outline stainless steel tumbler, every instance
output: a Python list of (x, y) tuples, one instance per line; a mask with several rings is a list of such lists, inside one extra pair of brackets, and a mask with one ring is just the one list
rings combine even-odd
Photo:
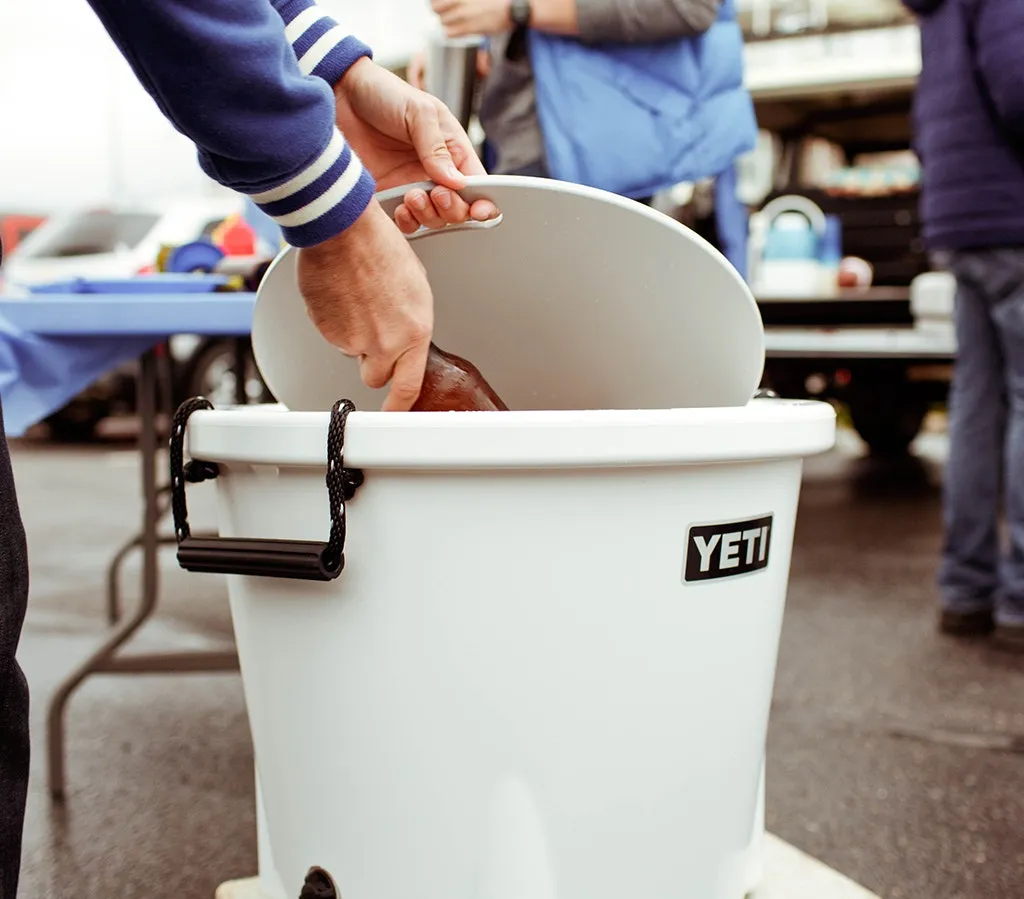
[(442, 35), (432, 37), (428, 44), (426, 57), (425, 90), (445, 103), (463, 126), (467, 127), (473, 112), (473, 102), (477, 76), (476, 62), (478, 50), (482, 47), (483, 39), (478, 36), (450, 39)]

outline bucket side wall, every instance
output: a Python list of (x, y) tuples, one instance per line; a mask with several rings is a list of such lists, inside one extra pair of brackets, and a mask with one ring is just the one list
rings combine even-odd
[[(578, 899), (682, 895), (734, 899), (742, 893), (743, 861), (755, 809), (787, 582), (802, 462), (788, 461), (644, 469), (468, 473), (381, 473), (369, 479), (349, 508), (348, 568), (328, 585), (247, 578), (229, 579), (233, 616), (273, 855), (286, 888), (297, 894), (307, 867), (319, 864), (336, 874), (342, 894), (353, 899), (416, 896), (426, 899)], [(323, 539), (328, 525), (323, 480), (311, 472), (229, 469), (217, 480), (224, 535)], [(683, 573), (690, 525), (745, 522), (771, 515), (768, 567), (748, 574), (684, 584)]]

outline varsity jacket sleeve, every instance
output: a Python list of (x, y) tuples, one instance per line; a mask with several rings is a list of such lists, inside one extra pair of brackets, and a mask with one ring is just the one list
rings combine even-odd
[(708, 30), (716, 21), (721, 0), (577, 0), (577, 13), (580, 39), (585, 43), (641, 43), (677, 39), (699, 35)]
[(1024, 141), (1024, 54), (1021, 49), (1024, 44), (1024, 5), (1018, 0), (982, 0), (975, 2), (974, 39), (977, 65), (993, 104), (1003, 126), (1016, 141)]
[(367, 48), (356, 38), (345, 31), (329, 14), (325, 12), (312, 0), (270, 0), (284, 24), (286, 37), (292, 47), (302, 74), (322, 78), (333, 88), (351, 65), (367, 52)]
[(330, 86), (356, 61), (372, 51), (315, 13), (315, 6), (296, 0), (204, 0), (88, 0), (148, 94), (176, 128), (195, 143), (201, 168), (215, 181), (248, 196), (280, 225), (284, 239), (294, 246), (311, 246), (338, 234), (354, 222), (370, 202), (376, 185), (335, 125), (335, 99)]

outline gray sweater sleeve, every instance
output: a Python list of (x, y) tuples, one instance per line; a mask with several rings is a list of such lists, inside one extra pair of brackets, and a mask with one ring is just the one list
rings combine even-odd
[(707, 31), (716, 20), (721, 0), (577, 0), (577, 7), (580, 38), (584, 43), (642, 43), (696, 36)]

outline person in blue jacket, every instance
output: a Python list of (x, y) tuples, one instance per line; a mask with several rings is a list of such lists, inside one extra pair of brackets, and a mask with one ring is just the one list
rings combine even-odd
[[(915, 97), (915, 148), (922, 162), (922, 233), (930, 249), (945, 256), (956, 279), (955, 324), (958, 347), (949, 418), (950, 449), (944, 487), (945, 538), (939, 575), (941, 601), (940, 630), (953, 635), (976, 636), (995, 632), (1000, 644), (1024, 651), (1024, 51), (1024, 4), (1019, 0), (903, 0), (920, 18), (922, 69)], [(1004, 505), (1010, 543), (1005, 553), (1000, 548), (999, 511)]]
[[(744, 86), (743, 39), (732, 0), (431, 0), (448, 38), (486, 35), (488, 47), (479, 116), (491, 155), (489, 168), (495, 173), (540, 176), (593, 186), (647, 203), (653, 195), (681, 183), (714, 179), (719, 247), (742, 274), (746, 266), (747, 215), (736, 195), (735, 159), (756, 146), (757, 126), (752, 100)], [(425, 59), (420, 55), (410, 67), (410, 81), (421, 86)]]
[[(463, 129), (443, 105), (372, 62), (371, 50), (307, 0), (88, 0), (98, 17), (164, 115), (196, 145), (200, 166), (214, 180), (245, 195), (278, 224), (285, 240), (299, 249), (299, 285), (312, 318), (326, 338), (360, 362), (363, 381), (378, 388), (390, 384), (385, 409), (409, 409), (419, 394), (433, 325), (433, 300), (425, 273), (399, 227), (414, 228), (412, 214), (430, 208), (443, 223), (492, 218), (498, 211), (487, 200), (468, 205), (455, 194), (467, 176), (484, 172)], [(29, 767), (28, 688), (15, 657), (27, 603), (28, 569), (25, 541), (7, 447), (0, 422), (0, 899), (16, 899)], [(430, 179), (438, 185), (428, 194), (422, 190), (408, 193), (393, 222), (374, 199), (375, 189)]]

